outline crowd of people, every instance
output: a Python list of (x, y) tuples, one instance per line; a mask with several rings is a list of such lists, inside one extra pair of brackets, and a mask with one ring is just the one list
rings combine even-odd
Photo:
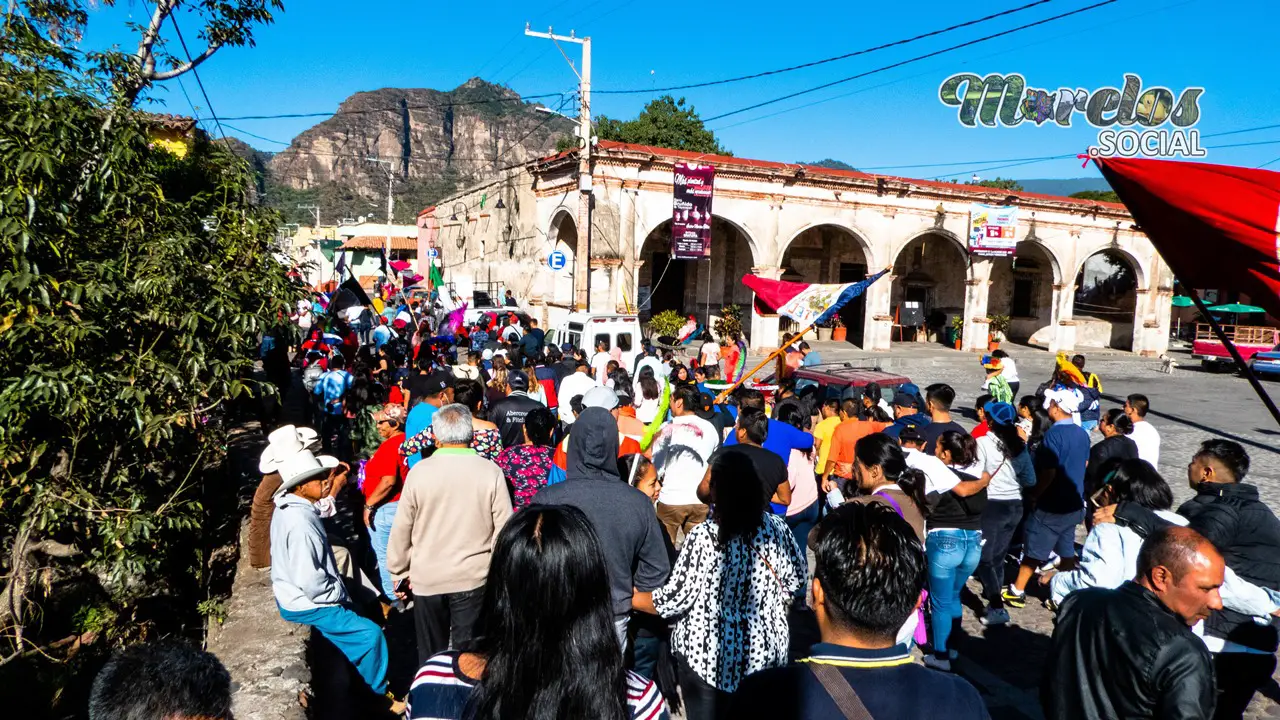
[[(268, 567), (282, 618), (312, 627), (346, 656), (373, 696), (408, 718), (588, 717), (785, 718), (988, 717), (979, 692), (958, 674), (956, 642), (971, 576), (980, 590), (979, 622), (992, 629), (1006, 624), (1035, 597), (1058, 614), (1041, 696), (1046, 717), (1238, 718), (1275, 671), (1280, 590), (1280, 522), (1246, 481), (1250, 458), (1237, 442), (1214, 438), (1194, 451), (1187, 471), (1196, 496), (1173, 512), (1173, 490), (1157, 470), (1161, 442), (1147, 397), (1130, 394), (1122, 408), (1101, 408), (1101, 381), (1077, 358), (1059, 357), (1052, 378), (1021, 397), (1016, 367), (1007, 355), (983, 358), (985, 394), (976, 402), (977, 427), (968, 431), (952, 417), (956, 393), (949, 385), (827, 388), (785, 377), (769, 392), (742, 385), (720, 403), (705, 383), (723, 378), (725, 358), (702, 345), (690, 366), (647, 345), (630, 369), (610, 350), (547, 345), (536, 325), (513, 315), (438, 335), (407, 306), (383, 316), (365, 344), (334, 326), (309, 333), (298, 355), (314, 429), (286, 424), (273, 431), (262, 457), (249, 546), (254, 565)], [(387, 629), (401, 612), (414, 623), (418, 667), (406, 692), (389, 690)], [(792, 649), (796, 617), (809, 612), (822, 640), (806, 654)], [(789, 367), (816, 363), (805, 344)]]

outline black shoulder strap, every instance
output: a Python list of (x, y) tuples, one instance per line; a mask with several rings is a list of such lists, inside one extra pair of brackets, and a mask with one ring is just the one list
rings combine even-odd
[(835, 666), (818, 663), (808, 663), (811, 670), (826, 691), (831, 697), (846, 720), (874, 720), (869, 712), (847, 680)]

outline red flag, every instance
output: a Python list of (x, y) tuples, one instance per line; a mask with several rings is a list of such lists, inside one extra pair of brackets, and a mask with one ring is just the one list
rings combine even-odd
[(1280, 316), (1280, 173), (1221, 165), (1152, 159), (1095, 158), (1098, 167), (1179, 280), (1189, 288), (1226, 288), (1246, 293), (1251, 303), (1264, 307), (1272, 316)]
[(768, 308), (788, 317), (803, 326), (827, 320), (835, 314), (846, 304), (860, 295), (873, 283), (885, 274), (885, 269), (859, 282), (838, 284), (811, 284), (772, 280), (753, 275), (744, 275), (742, 282), (755, 292), (759, 301)]

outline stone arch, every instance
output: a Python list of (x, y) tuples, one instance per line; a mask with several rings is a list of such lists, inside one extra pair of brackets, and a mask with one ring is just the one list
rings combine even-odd
[(1134, 273), (1136, 278), (1137, 287), (1141, 288), (1146, 287), (1146, 270), (1143, 264), (1133, 252), (1121, 245), (1115, 244), (1108, 244), (1078, 253), (1077, 257), (1084, 257), (1074, 269), (1075, 271), (1071, 277), (1076, 279), (1084, 269), (1085, 264), (1096, 255), (1110, 253), (1123, 259)]
[(577, 222), (573, 214), (566, 207), (560, 207), (553, 213), (547, 234), (547, 238), (553, 249), (565, 253), (566, 261), (564, 268), (558, 271), (552, 271), (552, 301), (558, 305), (572, 305), (575, 301), (575, 277), (577, 240)]
[(1010, 326), (1007, 335), (1010, 340), (1045, 345), (1049, 344), (1057, 319), (1057, 287), (1062, 286), (1060, 265), (1049, 247), (1034, 240), (1018, 241), (1014, 255), (1007, 258), (991, 258), (990, 282), (987, 301), (987, 317), (1002, 315), (1010, 317)]
[(847, 233), (859, 246), (869, 266), (883, 268), (886, 263), (878, 257), (874, 247), (869, 240), (870, 235), (856, 225), (837, 218), (831, 218), (805, 223), (797, 228), (779, 249), (779, 264), (785, 258), (793, 243), (804, 234), (816, 228), (827, 226), (841, 229)]
[(697, 316), (704, 324), (709, 315), (717, 315), (725, 304), (738, 304), (747, 315), (752, 298), (751, 292), (740, 281), (742, 275), (748, 274), (758, 261), (758, 247), (750, 233), (739, 223), (713, 213), (710, 262), (699, 260), (674, 260), (670, 259), (671, 219), (667, 218), (652, 227), (637, 246), (636, 271), (637, 298), (643, 315), (670, 309)]
[[(866, 238), (845, 224), (836, 222), (818, 222), (804, 225), (786, 242), (779, 257), (779, 265), (782, 280), (810, 283), (840, 283), (860, 281), (878, 270), (872, 249)], [(867, 299), (865, 294), (840, 309), (839, 318), (846, 329), (846, 341), (864, 346), (868, 340), (865, 336), (867, 312)], [(790, 320), (783, 318), (780, 322), (780, 331), (798, 330)]]
[(1144, 267), (1132, 253), (1117, 245), (1107, 245), (1086, 253), (1073, 279), (1072, 314), (1076, 331), (1076, 345), (1088, 347), (1105, 347), (1124, 350), (1134, 349), (1142, 329), (1140, 294), (1144, 287)]
[(954, 233), (941, 229), (929, 229), (913, 234), (895, 248), (892, 255), (893, 280), (890, 292), (890, 312), (896, 324), (904, 327), (922, 328), (927, 336), (943, 341), (954, 317), (964, 317), (967, 282), (972, 274), (967, 246)]

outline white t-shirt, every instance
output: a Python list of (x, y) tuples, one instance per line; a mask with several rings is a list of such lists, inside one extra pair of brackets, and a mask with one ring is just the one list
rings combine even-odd
[(503, 341), (512, 342), (516, 342), (520, 340), (522, 335), (521, 329), (516, 325), (508, 325), (502, 329), (500, 336)]
[(607, 379), (607, 366), (609, 361), (613, 359), (608, 351), (601, 351), (595, 353), (590, 360), (591, 365), (597, 382), (603, 384)]
[(926, 476), (926, 494), (933, 493), (944, 493), (950, 491), (960, 482), (960, 478), (939, 459), (935, 456), (926, 454), (914, 448), (903, 448), (907, 466), (922, 471)]
[(1001, 358), (1002, 374), (1006, 381), (1012, 384), (1020, 382), (1015, 362), (1011, 357)]
[(1136, 443), (1139, 458), (1148, 462), (1154, 467), (1158, 468), (1161, 438), (1157, 430), (1149, 421), (1142, 420), (1134, 423), (1134, 428), (1129, 437)]
[(1011, 459), (1007, 459), (999, 446), (999, 442), (995, 436), (989, 433), (977, 438), (978, 459), (976, 476), (980, 477), (983, 472), (991, 474), (992, 478), (988, 488), (988, 499), (1005, 501), (1022, 500), (1021, 489)]
[(700, 354), (703, 358), (705, 364), (715, 364), (719, 362), (720, 358), (720, 351), (718, 343), (707, 341), (700, 347)]
[(575, 419), (570, 403), (573, 397), (584, 394), (589, 390), (597, 385), (592, 376), (586, 373), (576, 372), (562, 379), (558, 394), (558, 410), (561, 420), (567, 424), (572, 424)]
[(695, 415), (688, 415), (675, 418), (659, 430), (654, 443), (653, 461), (663, 482), (658, 501), (666, 505), (691, 505), (700, 504), (696, 491), (704, 475), (711, 455), (720, 443), (719, 435), (710, 423)]

